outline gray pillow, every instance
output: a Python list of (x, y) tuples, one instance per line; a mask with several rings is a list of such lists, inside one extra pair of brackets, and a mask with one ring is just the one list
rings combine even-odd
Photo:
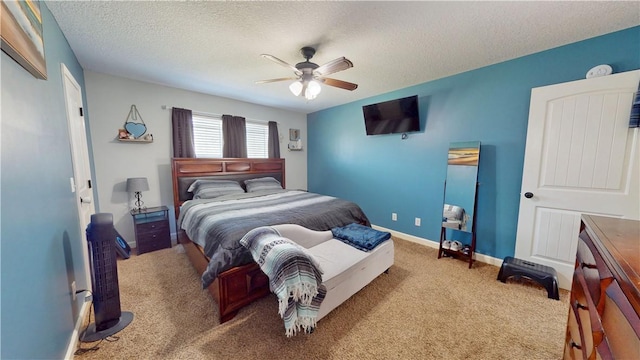
[(238, 182), (229, 180), (196, 180), (189, 188), (187, 191), (193, 193), (193, 199), (209, 199), (229, 194), (244, 193), (244, 190)]
[(262, 178), (250, 179), (244, 181), (248, 193), (249, 192), (253, 192), (265, 190), (270, 190), (283, 189), (281, 183), (273, 177), (264, 177)]

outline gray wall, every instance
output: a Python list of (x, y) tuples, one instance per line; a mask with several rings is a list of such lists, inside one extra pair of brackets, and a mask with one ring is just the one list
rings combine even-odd
[[(122, 236), (133, 246), (135, 237), (132, 220), (129, 211), (134, 200), (126, 191), (126, 179), (130, 177), (148, 177), (149, 191), (142, 192), (142, 199), (147, 207), (165, 205), (171, 208), (171, 219), (174, 219), (171, 174), (172, 141), (171, 136), (171, 111), (161, 109), (162, 105), (181, 107), (207, 113), (236, 115), (252, 119), (277, 122), (281, 140), (281, 156), (286, 159), (286, 187), (292, 189), (307, 189), (307, 174), (306, 151), (287, 151), (289, 127), (299, 129), (306, 145), (306, 115), (220, 97), (213, 96), (87, 71), (85, 75), (87, 87), (87, 99), (92, 110), (91, 125), (91, 134), (95, 162), (96, 180), (98, 187), (99, 212), (113, 213), (116, 227)], [(149, 132), (153, 135), (154, 143), (132, 143), (120, 142), (116, 139), (118, 129), (123, 127), (132, 104), (135, 104)], [(175, 222), (171, 221), (171, 231), (175, 234)]]

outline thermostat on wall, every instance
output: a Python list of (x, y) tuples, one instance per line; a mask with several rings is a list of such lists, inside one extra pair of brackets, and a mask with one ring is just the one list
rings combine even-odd
[(586, 76), (587, 80), (589, 78), (604, 76), (612, 74), (612, 67), (608, 65), (604, 64), (603, 65), (599, 65), (594, 67), (587, 72)]

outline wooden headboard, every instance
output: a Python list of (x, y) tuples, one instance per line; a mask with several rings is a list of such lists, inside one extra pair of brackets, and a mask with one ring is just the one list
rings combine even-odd
[(174, 207), (176, 219), (178, 218), (181, 205), (186, 201), (192, 198), (192, 194), (186, 191), (192, 183), (198, 179), (209, 179), (232, 180), (238, 181), (245, 188), (244, 180), (268, 176), (275, 177), (286, 189), (285, 180), (285, 159), (225, 158), (216, 159), (198, 158), (172, 158), (172, 174)]

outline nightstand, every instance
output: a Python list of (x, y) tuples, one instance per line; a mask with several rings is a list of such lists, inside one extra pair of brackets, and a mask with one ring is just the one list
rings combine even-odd
[(163, 206), (139, 210), (131, 210), (135, 230), (137, 254), (139, 255), (148, 252), (171, 247), (171, 242), (169, 222), (168, 207)]

